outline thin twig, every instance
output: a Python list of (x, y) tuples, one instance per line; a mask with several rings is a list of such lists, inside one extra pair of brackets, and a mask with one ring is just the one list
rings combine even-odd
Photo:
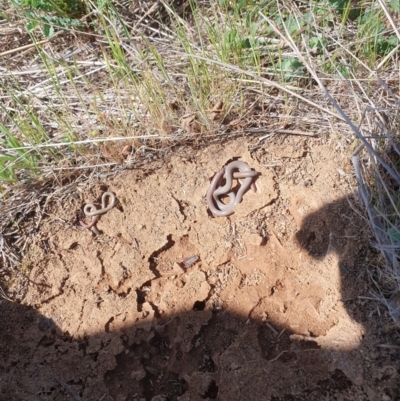
[(117, 137), (97, 138), (79, 141), (67, 142), (59, 143), (41, 144), (15, 148), (9, 150), (32, 150), (41, 148), (58, 147), (86, 144), (102, 142), (117, 141), (121, 141), (135, 139), (144, 139), (155, 138), (163, 140), (164, 139), (171, 139), (167, 137), (162, 137), (154, 134), (154, 135), (131, 136), (123, 137)]
[(278, 336), (279, 333), (278, 332), (269, 322), (265, 322), (266, 326), (276, 335), (274, 336)]
[(0, 57), (1, 57), (18, 52), (24, 50), (28, 49), (48, 43), (49, 41), (53, 39), (56, 35), (55, 34), (52, 38), (33, 43), (26, 45), (0, 53)]
[(319, 134), (316, 134), (311, 132), (307, 132), (295, 130), (283, 130), (277, 129), (279, 130), (272, 131), (274, 132), (282, 134), (296, 135), (303, 136), (308, 136), (312, 137), (319, 136)]
[(290, 352), (298, 353), (314, 351), (321, 351), (321, 349), (320, 348), (316, 349), (317, 348), (313, 349), (297, 350), (285, 350), (283, 351), (276, 357), (273, 359), (267, 361), (269, 362), (273, 362), (277, 360), (284, 354)]
[(400, 346), (388, 344), (379, 344), (376, 346), (380, 348), (395, 349), (400, 349)]
[(122, 164), (120, 163), (114, 162), (112, 162), (108, 163), (99, 164), (84, 166), (86, 165), (74, 167), (51, 167), (51, 171), (56, 171), (73, 170), (92, 169), (104, 167), (108, 167)]

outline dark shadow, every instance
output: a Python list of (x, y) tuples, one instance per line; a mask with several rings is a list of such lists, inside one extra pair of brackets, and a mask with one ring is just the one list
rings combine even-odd
[[(382, 320), (376, 315), (376, 303), (358, 297), (368, 293), (367, 268), (371, 255), (364, 223), (350, 207), (347, 199), (340, 199), (305, 217), (302, 226), (294, 238), (313, 258), (321, 260), (332, 254), (338, 254), (342, 288), (341, 299), (351, 317), (365, 328), (363, 341), (354, 348), (337, 344), (322, 347), (313, 336), (300, 336), (289, 324), (284, 326), (262, 314), (262, 309), (254, 308), (247, 317), (218, 307), (210, 307), (206, 300), (199, 300), (194, 293), (192, 309), (167, 316), (150, 316), (143, 324), (121, 325), (121, 329), (105, 331), (77, 340), (32, 308), (2, 300), (0, 307), (0, 399), (5, 401), (38, 400), (132, 401), (257, 400), (284, 401), (307, 400), (399, 400), (400, 348), (378, 348), (390, 340), (379, 326)], [(146, 296), (143, 292), (139, 306), (145, 315)], [(332, 264), (332, 272), (338, 265)]]
[(318, 260), (324, 259), (328, 254), (335, 254), (339, 256), (338, 266), (333, 265), (332, 270), (339, 267), (341, 280), (341, 296), (351, 317), (358, 322), (362, 323), (368, 320), (363, 307), (357, 309), (357, 305), (363, 303), (357, 296), (369, 294), (370, 283), (367, 277), (371, 261), (377, 254), (370, 246), (370, 233), (368, 225), (363, 219), (360, 209), (358, 213), (351, 205), (357, 205), (357, 201), (351, 196), (328, 204), (314, 213), (307, 215), (303, 221), (301, 228), (296, 234), (296, 241), (307, 251), (309, 255)]

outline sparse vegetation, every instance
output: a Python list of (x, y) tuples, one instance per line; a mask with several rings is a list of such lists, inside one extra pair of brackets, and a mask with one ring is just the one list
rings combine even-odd
[[(174, 145), (205, 144), (213, 140), (264, 129), (273, 130), (280, 127), (326, 132), (327, 126), (333, 126), (348, 146), (363, 144), (364, 148), (353, 161), (360, 168), (356, 171), (372, 225), (378, 238), (377, 246), (384, 256), (386, 267), (378, 270), (386, 279), (375, 275), (377, 296), (388, 305), (393, 317), (399, 316), (389, 302), (400, 291), (399, 242), (398, 176), (397, 149), (399, 97), (394, 88), (398, 87), (399, 38), (399, 2), (329, 0), (285, 2), (276, 1), (224, 0), (170, 2), (162, 1), (147, 2), (99, 0), (13, 0), (4, 2), (0, 11), (0, 97), (0, 185), (3, 203), (16, 184), (45, 179), (51, 175), (63, 176), (72, 169), (88, 167), (101, 169), (116, 165), (129, 166), (146, 160), (146, 155), (161, 149), (166, 152)], [(19, 258), (10, 259), (3, 254), (11, 250), (3, 245), (2, 269), (12, 269)], [(390, 168), (387, 172), (397, 184), (388, 184), (382, 172), (384, 159)], [(2, 221), (2, 230), (13, 224), (11, 218)], [(130, 152), (123, 152), (127, 144), (131, 145)], [(388, 159), (389, 151), (397, 157)], [(299, 117), (309, 115), (309, 121)]]
[(85, 3), (81, 0), (12, 0), (12, 4), (15, 8), (17, 12), (21, 13), (23, 17), (27, 20), (25, 27), (28, 33), (35, 31), (39, 26), (44, 36), (48, 38), (52, 37), (57, 29), (74, 28), (80, 28), (84, 25), (78, 19), (83, 16), (86, 9)]

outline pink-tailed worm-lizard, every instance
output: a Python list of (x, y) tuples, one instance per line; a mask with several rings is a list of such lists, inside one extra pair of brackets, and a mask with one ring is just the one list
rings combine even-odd
[[(85, 228), (91, 229), (94, 234), (99, 235), (100, 233), (96, 226), (97, 221), (99, 220), (100, 216), (110, 210), (114, 206), (115, 202), (115, 195), (110, 192), (105, 192), (102, 196), (102, 205), (101, 209), (97, 209), (94, 204), (86, 204), (84, 207), (84, 214), (89, 217), (92, 217), (91, 223), (87, 224), (80, 220), (79, 224)], [(107, 207), (106, 205), (106, 198), (111, 198)]]
[[(259, 173), (251, 170), (249, 166), (245, 162), (239, 161), (233, 161), (219, 171), (214, 177), (210, 185), (206, 198), (208, 207), (213, 215), (218, 217), (223, 216), (227, 216), (233, 213), (234, 207), (241, 202), (243, 195), (251, 185), (252, 190), (256, 192), (256, 187), (252, 179), (260, 174)], [(244, 181), (240, 187), (236, 195), (231, 190), (233, 179), (244, 179)], [(229, 203), (225, 204), (218, 199), (223, 195), (227, 195), (229, 198)], [(223, 187), (217, 188), (223, 177), (226, 182)], [(234, 172), (234, 170), (239, 170), (239, 172)]]

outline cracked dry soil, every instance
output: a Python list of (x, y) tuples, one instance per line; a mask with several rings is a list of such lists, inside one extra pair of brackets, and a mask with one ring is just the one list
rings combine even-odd
[[(274, 141), (250, 153), (246, 140), (235, 141), (225, 146), (214, 145), (187, 157), (174, 157), (160, 170), (147, 176), (131, 170), (72, 195), (66, 203), (52, 206), (30, 250), (29, 286), (21, 304), (1, 302), (2, 329), (0, 339), (0, 396), (2, 400), (185, 401), (219, 400), (223, 401), (268, 400), (274, 401), (315, 400), (399, 400), (399, 349), (379, 347), (389, 340), (376, 304), (359, 296), (368, 295), (367, 267), (373, 257), (367, 225), (350, 206), (349, 201), (357, 203), (351, 192), (351, 178), (346, 158), (328, 140), (299, 137), (277, 137)], [(261, 174), (256, 181), (257, 193), (248, 192), (231, 217), (214, 219), (207, 210), (205, 195), (212, 177), (227, 161), (241, 159)], [(104, 190), (112, 191), (118, 200), (116, 207), (101, 217), (97, 227), (104, 233), (96, 237), (76, 226), (76, 214), (87, 201), (99, 201)]]

